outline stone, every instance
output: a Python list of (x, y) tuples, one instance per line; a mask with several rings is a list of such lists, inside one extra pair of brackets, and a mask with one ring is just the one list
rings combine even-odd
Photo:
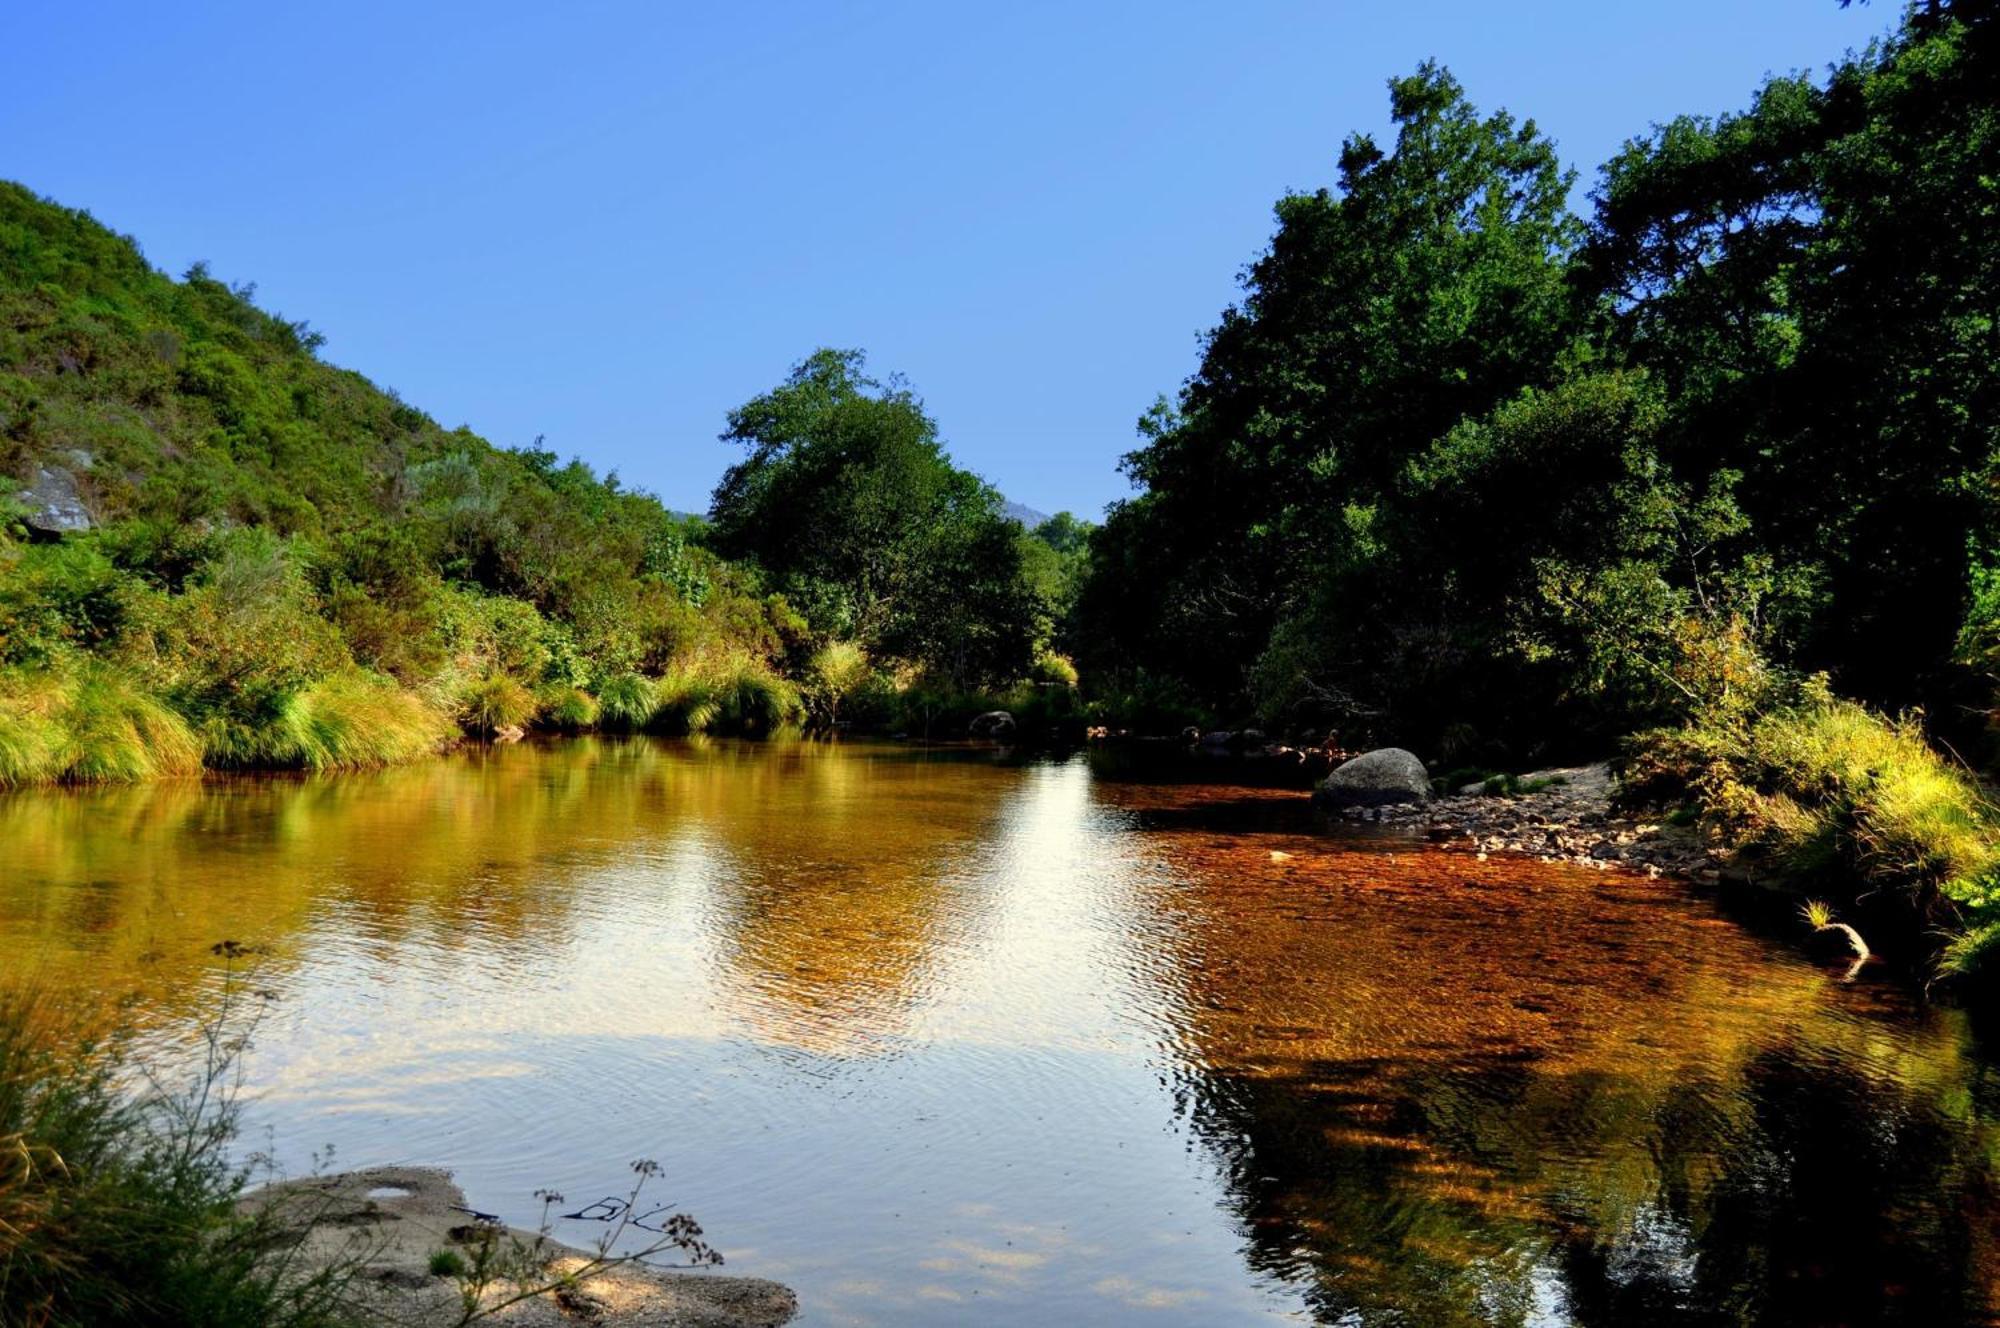
[(997, 710), (976, 716), (969, 724), (969, 732), (976, 737), (1001, 738), (1013, 736), (1017, 727), (1014, 715), (1004, 710)]
[(1405, 749), (1385, 748), (1369, 752), (1345, 762), (1330, 774), (1315, 794), (1315, 799), (1336, 808), (1355, 807), (1374, 807), (1427, 801), (1433, 796), (1429, 776), (1421, 761)]
[(15, 496), (30, 509), (23, 520), (31, 531), (41, 536), (52, 537), (91, 529), (94, 523), (83, 503), (73, 475), (67, 470), (44, 466), (38, 469), (34, 483)]

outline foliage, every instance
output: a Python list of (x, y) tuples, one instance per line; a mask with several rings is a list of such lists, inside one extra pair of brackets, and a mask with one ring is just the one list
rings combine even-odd
[(755, 561), (822, 636), (856, 640), (877, 657), (909, 661), (969, 686), (1013, 679), (1024, 672), (1038, 638), (1047, 636), (1051, 611), (1024, 572), (1021, 527), (1002, 515), (1000, 495), (977, 477), (952, 465), (922, 404), (905, 383), (869, 379), (861, 351), (821, 350), (796, 366), (783, 384), (732, 411), (725, 439), (745, 445), (749, 456), (729, 470), (715, 491), (710, 514), (715, 545), (723, 554)]
[(1127, 469), (1139, 489), (1093, 537), (1075, 648), (1108, 694), (1139, 669), (1178, 680), (1206, 707), (1277, 723), (1327, 723), (1424, 747), (1455, 739), (1492, 765), (1524, 759), (1553, 732), (1585, 747), (1697, 705), (1668, 680), (1683, 638), (1725, 642), (1796, 672), (1828, 671), (1846, 693), (1892, 709), (1923, 702), (1949, 726), (1978, 703), (2000, 636), (1991, 569), (2000, 565), (1994, 459), (2000, 452), (2000, 358), (1992, 350), (2000, 283), (1990, 236), (2000, 162), (1993, 5), (1914, 7), (1890, 37), (1839, 62), (1825, 79), (1773, 78), (1741, 114), (1674, 119), (1629, 142), (1602, 171), (1587, 223), (1566, 210), (1567, 178), (1532, 124), (1477, 113), (1452, 77), (1431, 65), (1391, 84), (1394, 148), (1349, 139), (1336, 188), (1281, 199), (1272, 244), (1246, 272), (1244, 297), (1209, 334), (1196, 376), (1144, 418)]
[[(0, 519), (0, 780), (139, 778), (189, 769), (188, 750), (207, 765), (328, 768), (409, 759), (442, 746), (454, 715), (476, 736), (534, 722), (565, 730), (673, 725), (762, 733), (797, 722), (801, 706), (789, 679), (822, 640), (757, 566), (731, 565), (706, 546), (706, 527), (540, 446), (500, 449), (462, 429), (448, 431), (392, 394), (318, 360), (311, 330), (265, 312), (197, 264), (179, 283), (149, 268), (130, 241), (14, 185), (0, 185), (0, 471), (24, 477), (49, 468), (76, 484), (96, 528), (52, 541), (29, 539), (28, 512), (8, 493)], [(949, 654), (965, 672), (1019, 676), (1050, 615), (1021, 579), (1012, 526), (991, 519), (992, 491), (945, 462), (934, 441), (917, 443), (901, 478), (925, 486), (956, 527), (925, 528), (927, 508), (883, 508), (896, 483), (856, 484), (857, 504), (828, 511), (861, 542), (905, 521), (911, 559), (896, 584), (912, 588), (897, 647)], [(992, 563), (985, 596), (950, 606), (959, 616), (941, 636), (943, 587)], [(669, 682), (681, 704), (661, 717), (652, 680), (686, 671), (701, 660), (695, 679)], [(868, 589), (800, 581), (813, 605)], [(879, 423), (911, 412), (892, 404), (871, 416)]]
[[(1570, 182), (1547, 139), (1504, 114), (1480, 116), (1448, 73), (1431, 64), (1390, 85), (1396, 144), (1386, 152), (1365, 134), (1348, 139), (1341, 154), (1339, 188), (1281, 198), (1271, 247), (1246, 271), (1244, 299), (1207, 335), (1201, 367), (1172, 404), (1161, 401), (1139, 425), (1145, 443), (1124, 464), (1142, 495), (1116, 506), (1093, 541), (1094, 566), (1081, 600), (1092, 637), (1086, 661), (1111, 670), (1141, 666), (1180, 677), (1209, 703), (1233, 707), (1245, 698), (1245, 666), (1274, 647), (1296, 658), (1266, 673), (1323, 675), (1313, 650), (1382, 636), (1375, 514), (1410, 462), (1458, 421), (1553, 376), (1579, 325), (1564, 266), (1582, 236), (1564, 201)], [(1375, 661), (1356, 659), (1319, 684), (1354, 698), (1357, 712), (1376, 704), (1363, 694)]]
[(340, 1322), (341, 1272), (295, 1273), (272, 1251), (283, 1247), (265, 1221), (237, 1209), (245, 1178), (224, 1156), (237, 1121), (229, 1049), (213, 1038), (205, 1067), (185, 1092), (130, 1088), (130, 1067), (118, 1045), (91, 1041), (45, 1004), (15, 996), (0, 1002), (0, 1322), (74, 1328), (106, 1323), (225, 1328), (315, 1328)]
[(1832, 695), (1820, 677), (1757, 712), (1715, 712), (1685, 727), (1642, 736), (1635, 757), (1635, 780), (1651, 789), (1684, 788), (1701, 800), (1709, 826), (1727, 842), (1760, 856), (1802, 884), (1839, 885), (1855, 900), (1894, 905), (1921, 926), (1947, 925), (1957, 933), (1943, 956), (1948, 972), (1974, 968), (2000, 938), (2000, 816), (1969, 772), (1939, 753), (1928, 741), (1918, 716), (1890, 719)]

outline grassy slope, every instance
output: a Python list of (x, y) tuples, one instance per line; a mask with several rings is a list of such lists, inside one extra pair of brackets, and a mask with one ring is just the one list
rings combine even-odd
[[(642, 495), (542, 451), (498, 448), (464, 429), (449, 430), (389, 392), (316, 358), (318, 337), (196, 270), (178, 282), (150, 268), (134, 244), (81, 214), (0, 182), (0, 472), (26, 484), (49, 472), (74, 485), (98, 528), (49, 546), (0, 511), (0, 781), (142, 777), (206, 764), (333, 766), (380, 763), (433, 750), (455, 734), (544, 719), (558, 728), (589, 725), (597, 688), (625, 675), (697, 677), (738, 697), (711, 718), (749, 728), (796, 720), (801, 702), (779, 673), (796, 619), (745, 575), (693, 546), (689, 523)], [(661, 712), (632, 718), (687, 727), (689, 716)]]

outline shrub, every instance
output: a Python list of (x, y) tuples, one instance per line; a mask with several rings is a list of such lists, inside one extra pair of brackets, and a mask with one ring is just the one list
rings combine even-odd
[(1078, 685), (1079, 677), (1076, 665), (1066, 656), (1045, 649), (1037, 652), (1028, 677), (1031, 682), (1073, 688)]
[(609, 678), (600, 689), (597, 698), (599, 727), (615, 731), (634, 732), (648, 728), (661, 706), (656, 687), (650, 680), (636, 673), (628, 672)]
[(356, 671), (322, 679), (294, 696), (284, 710), (284, 721), (289, 740), (288, 762), (318, 770), (377, 766), (411, 760), (438, 751), (450, 741), (453, 731), (449, 721), (413, 694), (380, 677)]
[(135, 1080), (113, 1047), (80, 1039), (76, 1029), (30, 1000), (0, 997), (0, 1323), (62, 1325), (127, 1324), (150, 1328), (198, 1324), (213, 1328), (315, 1328), (336, 1323), (342, 1273), (289, 1276), (283, 1259), (272, 1255), (276, 1234), (264, 1219), (241, 1212), (236, 1203), (247, 1178), (224, 1157), (237, 1123), (226, 1043), (213, 1036), (204, 1075), (182, 1096), (148, 1089), (132, 1096), (121, 1085)]
[(1924, 924), (1942, 923), (1959, 932), (1943, 954), (1948, 970), (1972, 967), (2000, 934), (2000, 818), (1971, 776), (1929, 744), (1918, 716), (1891, 719), (1830, 695), (1823, 680), (1813, 680), (1786, 703), (1745, 722), (1697, 724), (1681, 731), (1646, 736), (1635, 764), (1639, 780), (1656, 794), (1677, 781), (1698, 796), (1707, 821), (1727, 842), (1764, 854), (1781, 873), (1797, 881), (1841, 884), (1855, 897), (1892, 894)]
[(537, 696), (537, 722), (550, 729), (570, 733), (580, 732), (591, 728), (598, 722), (599, 704), (590, 694), (577, 687), (555, 684), (543, 689)]
[(802, 696), (816, 721), (830, 726), (838, 723), (841, 710), (867, 686), (874, 672), (866, 653), (859, 644), (851, 641), (833, 641), (816, 651), (808, 663)]
[(510, 676), (503, 674), (490, 674), (473, 685), (466, 693), (461, 704), (461, 723), (469, 732), (489, 736), (504, 729), (519, 728), (533, 718), (537, 708), (536, 698), (527, 688)]

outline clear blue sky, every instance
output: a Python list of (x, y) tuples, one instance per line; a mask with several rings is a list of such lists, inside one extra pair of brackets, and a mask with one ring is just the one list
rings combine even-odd
[(535, 437), (695, 510), (735, 451), (715, 440), (726, 412), (818, 345), (865, 346), (876, 369), (903, 371), (927, 400), (956, 456), (1022, 503), (1091, 514), (1128, 489), (1115, 468), (1144, 406), (1194, 368), (1197, 335), (1234, 296), (1236, 273), (1265, 243), (1280, 192), (1329, 184), (1342, 136), (1386, 124), (1384, 80), (1434, 55), (1454, 70), (1479, 105), (1534, 117), (1586, 176), (1627, 137), (1676, 112), (1737, 109), (1766, 72), (1816, 69), (1890, 24), (1894, 5), (1841, 10), (1834, 0), (1745, 0), (1368, 3), (661, 4), (297, 5), (18, 3), (0, 21), (0, 172), (137, 237), (154, 264), (177, 274), (200, 257), (224, 280), (257, 282), (261, 302), (326, 333), (325, 357), (365, 373), (441, 419), (515, 445)]

